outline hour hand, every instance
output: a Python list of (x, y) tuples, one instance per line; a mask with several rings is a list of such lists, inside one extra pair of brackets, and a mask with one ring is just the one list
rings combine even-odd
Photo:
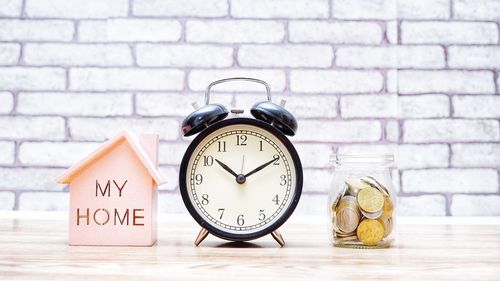
[(217, 159), (214, 160), (225, 170), (231, 174), (236, 177), (238, 177), (238, 174), (236, 173), (230, 168), (228, 166)]

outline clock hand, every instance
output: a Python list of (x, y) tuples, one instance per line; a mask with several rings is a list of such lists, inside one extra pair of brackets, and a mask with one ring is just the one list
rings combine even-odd
[(269, 165), (273, 163), (277, 160), (279, 159), (277, 158), (273, 158), (273, 159), (263, 164), (251, 171), (245, 175), (243, 176), (247, 177), (263, 169)]
[(230, 168), (228, 166), (217, 159), (214, 160), (225, 170), (231, 174), (236, 177), (238, 177), (238, 174), (236, 173)]

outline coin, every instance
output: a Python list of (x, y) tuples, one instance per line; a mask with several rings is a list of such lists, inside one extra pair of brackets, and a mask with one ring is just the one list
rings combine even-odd
[(377, 211), (379, 212), (371, 213), (367, 212), (362, 209), (360, 210), (364, 217), (371, 219), (377, 219), (382, 216), (383, 213), (382, 210)]
[(345, 182), (348, 187), (348, 193), (353, 196), (356, 196), (359, 191), (360, 190), (364, 188), (370, 187), (370, 185), (364, 182), (357, 178), (348, 178), (350, 179), (346, 179)]
[(334, 211), (338, 204), (341, 198), (343, 197), (346, 192), (347, 188), (348, 188), (346, 184), (343, 184), (341, 188), (340, 187), (339, 192), (333, 201), (331, 207), (332, 210)]
[(339, 231), (345, 233), (349, 233), (355, 231), (359, 223), (360, 219), (360, 213), (354, 197), (350, 196), (345, 196), (340, 200), (336, 209), (335, 224)]
[(343, 241), (349, 241), (356, 240), (358, 239), (356, 235), (350, 235), (352, 236), (340, 237), (335, 237), (335, 240), (340, 242)]
[(368, 219), (364, 219), (359, 225), (357, 229), (357, 237), (363, 244), (372, 246), (375, 245), (383, 239), (385, 231), (383, 225), (380, 221), (376, 220)]
[(357, 197), (357, 201), (360, 208), (366, 212), (371, 213), (375, 213), (382, 209), (384, 202), (384, 197), (381, 192), (376, 189), (372, 187), (368, 187), (363, 189), (362, 189), (358, 192)]
[(379, 218), (378, 221), (381, 222), (384, 227), (384, 238), (388, 236), (392, 231), (393, 227), (393, 220), (391, 216), (387, 217), (383, 216)]
[(385, 197), (384, 200), (384, 205), (382, 211), (383, 216), (388, 217), (392, 216), (393, 210), (394, 210), (394, 206), (390, 197)]
[(389, 196), (389, 193), (386, 187), (379, 181), (374, 177), (370, 176), (365, 176), (367, 177), (362, 177), (360, 180), (365, 183), (374, 188), (375, 188), (381, 192), (385, 196)]

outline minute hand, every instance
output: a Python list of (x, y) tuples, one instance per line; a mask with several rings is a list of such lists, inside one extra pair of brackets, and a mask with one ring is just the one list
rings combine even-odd
[(274, 159), (273, 159), (263, 164), (246, 174), (243, 176), (247, 177), (263, 169), (277, 160), (279, 159), (276, 158)]

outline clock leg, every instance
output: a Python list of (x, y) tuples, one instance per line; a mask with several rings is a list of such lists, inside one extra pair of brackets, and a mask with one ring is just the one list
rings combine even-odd
[(285, 244), (285, 242), (281, 234), (278, 230), (276, 230), (272, 232), (271, 233), (272, 236), (276, 241), (282, 248)]
[(196, 246), (197, 246), (206, 238), (209, 233), (207, 229), (203, 228), (202, 227), (194, 243), (195, 245)]

